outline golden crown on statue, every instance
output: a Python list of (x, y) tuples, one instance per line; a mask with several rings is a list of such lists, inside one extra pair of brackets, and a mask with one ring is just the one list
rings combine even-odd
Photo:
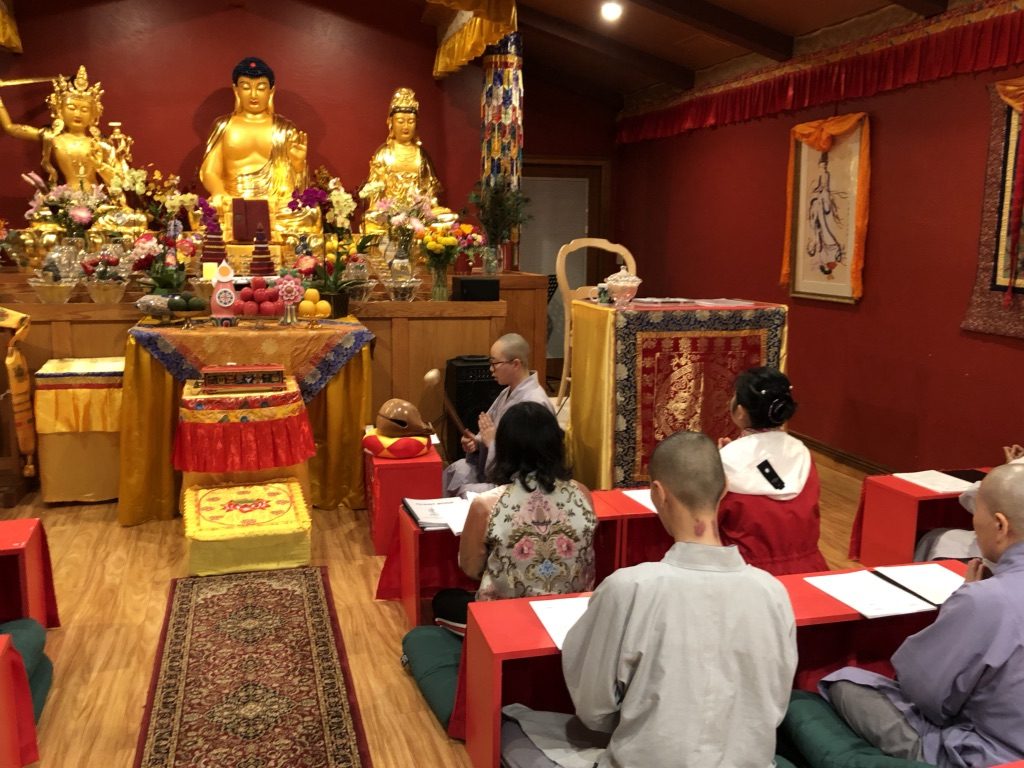
[(46, 101), (53, 117), (58, 117), (60, 106), (64, 99), (70, 96), (88, 98), (96, 105), (97, 113), (101, 110), (101, 98), (104, 92), (99, 81), (90, 86), (87, 73), (86, 67), (82, 64), (78, 69), (77, 73), (73, 80), (67, 78), (62, 74), (53, 80), (54, 92), (47, 97)]
[(418, 102), (412, 89), (403, 87), (395, 91), (390, 104), (389, 114), (393, 114), (397, 112), (407, 112), (418, 113)]

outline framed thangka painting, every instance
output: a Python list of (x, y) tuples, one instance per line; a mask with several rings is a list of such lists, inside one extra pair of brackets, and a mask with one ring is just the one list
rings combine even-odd
[(869, 161), (869, 125), (866, 113), (854, 113), (798, 125), (791, 130), (790, 159), (787, 186), (788, 201), (782, 282), (789, 285), (791, 295), (843, 302), (856, 302), (861, 296), (870, 176)]
[(1021, 134), (1021, 111), (1024, 104), (1024, 77), (995, 83), (990, 89), (991, 125), (976, 280), (968, 310), (961, 327), (972, 331), (1024, 338), (1024, 285), (1021, 225), (1024, 202), (1024, 145)]

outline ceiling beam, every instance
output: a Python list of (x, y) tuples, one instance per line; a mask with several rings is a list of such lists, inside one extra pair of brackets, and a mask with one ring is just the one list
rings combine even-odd
[(948, 7), (948, 0), (893, 0), (899, 5), (926, 18), (944, 13)]
[(755, 52), (777, 61), (785, 61), (793, 56), (793, 37), (704, 0), (629, 0), (634, 4), (697, 29), (709, 35)]
[(519, 29), (530, 28), (580, 47), (585, 48), (644, 72), (684, 91), (693, 88), (694, 74), (692, 70), (672, 62), (651, 55), (603, 36), (527, 7), (522, 5), (517, 8)]

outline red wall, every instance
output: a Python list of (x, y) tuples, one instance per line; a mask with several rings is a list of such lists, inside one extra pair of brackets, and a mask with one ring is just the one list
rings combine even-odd
[[(836, 448), (892, 468), (905, 470), (1001, 463), (1003, 444), (1024, 441), (1020, 383), (1024, 378), (1024, 341), (959, 330), (975, 279), (990, 118), (987, 84), (1023, 73), (1020, 69), (946, 80), (869, 99), (662, 140), (620, 147), (617, 158), (617, 237), (633, 250), (650, 295), (737, 296), (790, 304), (788, 368), (800, 406), (792, 428)], [(777, 281), (782, 253), (788, 132), (792, 125), (838, 113), (867, 111), (872, 122), (871, 192), (863, 300), (852, 306), (790, 297)]]
[[(351, 191), (366, 179), (369, 157), (386, 136), (385, 122), (391, 94), (400, 85), (414, 88), (420, 103), (420, 134), (446, 189), (441, 201), (459, 210), (478, 175), (480, 70), (472, 66), (439, 82), (431, 74), (436, 41), (433, 28), (421, 22), (422, 4), (404, 0), (349, 3), (285, 0), (177, 0), (170, 2), (123, 0), (90, 3), (50, 0), (18, 3), (17, 17), (25, 54), (0, 53), (0, 78), (71, 74), (84, 62), (92, 80), (101, 79), (105, 90), (103, 123), (119, 119), (135, 141), (135, 165), (153, 164), (162, 171), (180, 173), (186, 186), (195, 183), (205, 141), (214, 118), (232, 111), (231, 70), (244, 55), (262, 56), (276, 72), (276, 110), (309, 133), (311, 170), (325, 163)], [(39, 145), (0, 134), (0, 215), (20, 222), (29, 192), (19, 174), (39, 167)], [(51, 88), (46, 84), (4, 89), (2, 96), (14, 120), (39, 126), (49, 122), (44, 100)]]

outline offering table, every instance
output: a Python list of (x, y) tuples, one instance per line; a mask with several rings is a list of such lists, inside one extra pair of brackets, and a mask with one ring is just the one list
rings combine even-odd
[(178, 507), (177, 480), (172, 463), (172, 440), (180, 402), (181, 382), (199, 376), (202, 365), (229, 363), (253, 364), (275, 362), (284, 365), (286, 374), (295, 377), (307, 405), (318, 454), (310, 461), (311, 505), (330, 509), (344, 503), (356, 509), (363, 505), (361, 442), (363, 428), (370, 418), (370, 332), (352, 318), (345, 321), (327, 321), (313, 330), (303, 324), (288, 326), (183, 329), (178, 327), (138, 326), (129, 331), (125, 352), (125, 372), (122, 401), (121, 474), (118, 515), (121, 525), (132, 525), (152, 519), (172, 519)]

